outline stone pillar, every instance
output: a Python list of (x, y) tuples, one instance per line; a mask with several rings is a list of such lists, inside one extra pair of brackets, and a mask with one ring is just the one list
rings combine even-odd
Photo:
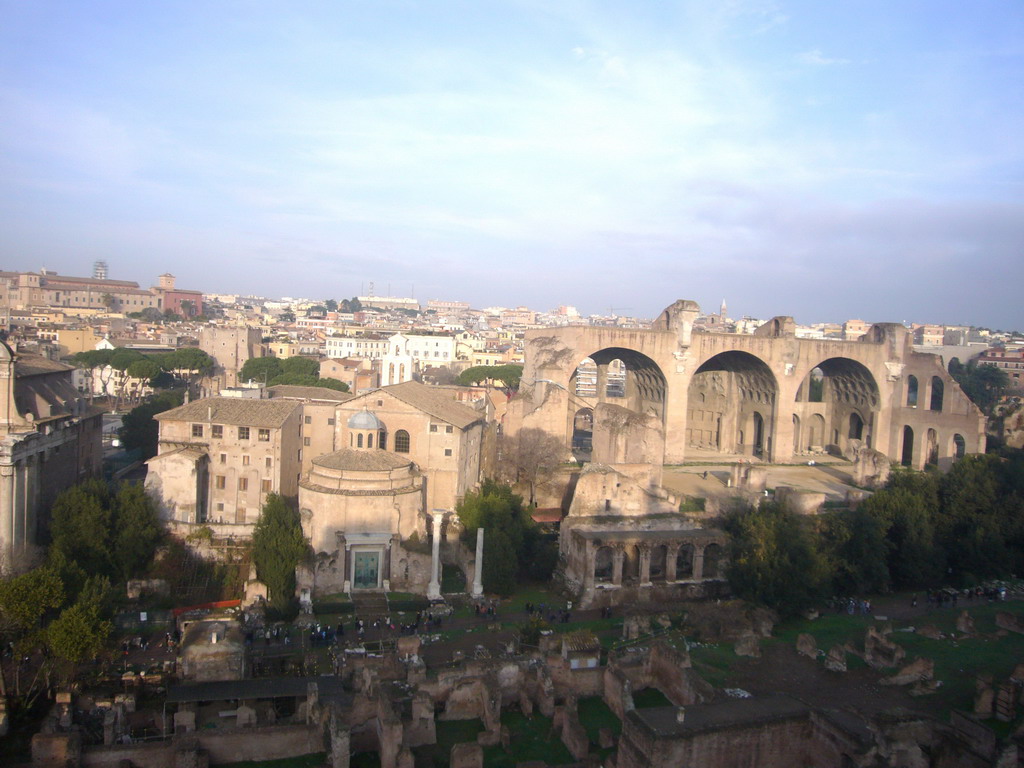
[(586, 541), (584, 546), (583, 581), (584, 590), (592, 590), (595, 584), (596, 551), (600, 548), (591, 541)]
[(596, 398), (599, 403), (603, 403), (607, 401), (606, 391), (607, 387), (607, 377), (608, 363), (596, 365)]
[(481, 597), (483, 593), (482, 577), (483, 563), (483, 554), (484, 532), (484, 528), (477, 528), (476, 554), (473, 583), (471, 597)]
[(13, 562), (14, 548), (13, 544), (14, 528), (14, 496), (13, 492), (14, 476), (14, 467), (10, 465), (2, 465), (0, 469), (0, 573), (9, 573), (13, 571)]
[(13, 488), (13, 515), (12, 550), (19, 553), (24, 545), (24, 518), (25, 496), (25, 475), (23, 462), (18, 462), (14, 465)]
[(651, 554), (651, 548), (648, 546), (642, 546), (639, 550), (639, 578), (641, 586), (646, 586), (651, 584), (650, 574)]
[(677, 580), (677, 575), (676, 570), (678, 553), (682, 544), (676, 543), (668, 546), (666, 555), (665, 574), (666, 582), (673, 582)]
[(433, 532), (431, 571), (431, 575), (427, 591), (427, 598), (432, 599), (441, 599), (440, 580), (440, 548), (441, 530), (443, 522), (443, 514), (435, 514), (432, 519)]
[(612, 580), (613, 584), (621, 586), (623, 578), (623, 569), (625, 552), (623, 548), (620, 546), (613, 549), (613, 571)]
[(703, 579), (704, 547), (694, 547), (693, 562), (693, 572), (692, 576), (693, 580), (698, 581)]

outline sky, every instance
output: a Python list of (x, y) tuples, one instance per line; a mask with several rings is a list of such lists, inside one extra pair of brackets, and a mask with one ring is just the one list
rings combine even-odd
[(1020, 289), (1024, 275), (1024, 4), (1017, 0), (727, 0), (606, 2), (579, 0), (331, 0), (323, 2), (0, 0), (0, 268), (90, 275), (94, 260), (107, 260), (111, 277), (152, 285), (160, 273), (172, 271), (181, 287), (213, 292), (338, 299), (368, 292), (470, 302), (474, 307), (576, 305), (583, 312), (653, 317), (677, 298), (693, 299), (712, 312), (725, 297), (732, 317), (792, 315), (799, 324), (850, 319), (971, 324), (1024, 330)]

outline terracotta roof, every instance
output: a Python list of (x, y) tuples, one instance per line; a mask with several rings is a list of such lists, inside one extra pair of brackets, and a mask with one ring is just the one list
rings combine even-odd
[(281, 427), (290, 415), (301, 408), (301, 403), (294, 400), (281, 399), (273, 400), (258, 400), (243, 398), (213, 397), (198, 400), (171, 410), (160, 413), (155, 416), (158, 421), (169, 420), (276, 428)]
[(324, 387), (288, 385), (276, 385), (268, 388), (271, 398), (283, 398), (313, 400), (326, 400), (342, 402), (352, 399), (356, 395)]
[(411, 461), (396, 454), (381, 450), (372, 449), (362, 450), (344, 449), (315, 458), (312, 464), (329, 469), (342, 470), (375, 471), (388, 471), (401, 467), (410, 465)]
[[(463, 429), (482, 419), (482, 414), (475, 409), (456, 401), (442, 390), (413, 381), (383, 387), (380, 391), (387, 392), (400, 400), (441, 420)], [(370, 392), (367, 396), (372, 397), (374, 393)]]

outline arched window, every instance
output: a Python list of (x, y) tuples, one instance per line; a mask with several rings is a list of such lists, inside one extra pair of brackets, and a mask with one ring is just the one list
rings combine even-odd
[(901, 454), (901, 464), (904, 466), (911, 466), (913, 461), (913, 454), (914, 430), (907, 424), (903, 430), (903, 442)]
[(362, 448), (363, 446), (363, 435), (364, 434), (361, 433), (357, 434), (357, 448)]
[(692, 544), (685, 543), (680, 546), (677, 554), (676, 563), (676, 579), (691, 578), (693, 574), (693, 570), (694, 548)]
[(851, 412), (849, 419), (849, 430), (848, 435), (849, 439), (854, 439), (858, 440), (862, 439), (863, 429), (863, 420), (857, 412)]
[(966, 452), (966, 445), (964, 437), (959, 434), (954, 434), (953, 438), (954, 452), (954, 458), (959, 459), (963, 458)]
[(944, 395), (944, 385), (942, 380), (938, 376), (933, 376), (931, 384), (930, 411), (942, 411)]
[(410, 453), (410, 438), (409, 433), (405, 430), (399, 430), (395, 433), (394, 442), (394, 448), (395, 452), (404, 453)]
[(916, 376), (910, 375), (907, 380), (907, 394), (906, 405), (909, 407), (916, 407), (918, 402), (918, 381)]
[(378, 446), (380, 450), (386, 450), (387, 442), (386, 436), (387, 434), (385, 430), (380, 430), (378, 437)]
[(596, 582), (611, 582), (613, 577), (613, 553), (611, 547), (602, 547), (597, 550), (595, 556), (594, 577)]
[(367, 448), (373, 448), (373, 433), (371, 432), (366, 435), (367, 443)]

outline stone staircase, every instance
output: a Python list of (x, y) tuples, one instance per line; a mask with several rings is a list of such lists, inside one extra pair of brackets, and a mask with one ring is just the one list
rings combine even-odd
[(387, 616), (390, 612), (386, 596), (383, 591), (370, 590), (370, 591), (361, 590), (351, 592), (354, 609), (354, 616), (365, 621), (372, 621), (377, 618)]

